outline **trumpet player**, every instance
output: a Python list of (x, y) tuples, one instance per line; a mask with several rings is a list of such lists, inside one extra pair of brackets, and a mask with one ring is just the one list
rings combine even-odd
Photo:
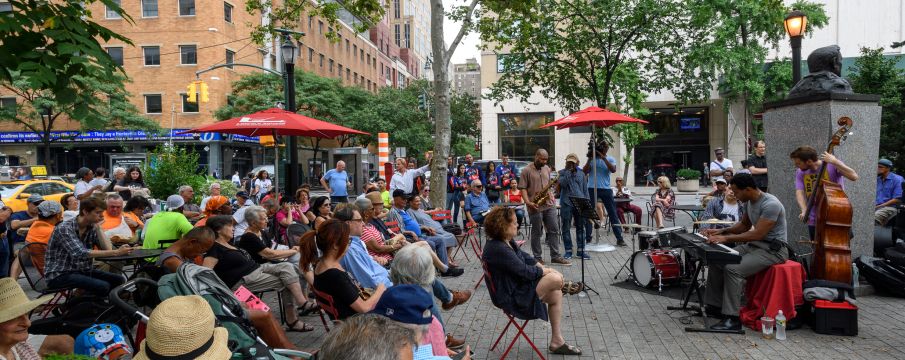
[(577, 207), (573, 203), (571, 197), (589, 199), (588, 187), (585, 174), (578, 168), (579, 160), (577, 154), (571, 153), (566, 156), (566, 167), (558, 172), (559, 175), (556, 187), (559, 195), (561, 208), (560, 211), (560, 216), (562, 224), (562, 236), (564, 252), (564, 258), (568, 260), (572, 258), (572, 244), (570, 227), (574, 219), (576, 234), (577, 256), (584, 259), (590, 259), (590, 257), (584, 250), (586, 241), (585, 233), (590, 231), (590, 222), (586, 218), (579, 216)]
[(543, 251), (540, 239), (542, 232), (546, 230), (546, 243), (550, 249), (551, 263), (569, 266), (571, 262), (563, 258), (559, 251), (559, 230), (558, 219), (556, 215), (555, 201), (552, 191), (555, 183), (551, 176), (554, 172), (547, 164), (549, 156), (546, 150), (538, 149), (535, 153), (533, 164), (527, 166), (520, 174), (519, 187), (525, 190), (527, 194), (525, 200), (532, 228), (531, 235), (531, 246), (533, 255), (537, 262), (543, 265)]

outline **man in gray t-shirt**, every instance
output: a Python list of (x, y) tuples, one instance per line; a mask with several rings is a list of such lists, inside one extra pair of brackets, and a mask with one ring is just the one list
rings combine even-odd
[(729, 228), (703, 230), (702, 234), (708, 237), (708, 242), (712, 244), (739, 243), (735, 248), (742, 257), (740, 264), (709, 267), (705, 296), (706, 311), (724, 319), (709, 328), (713, 330), (736, 331), (741, 329), (741, 323), (738, 317), (744, 279), (766, 269), (772, 265), (784, 262), (788, 258), (786, 226), (784, 205), (774, 196), (763, 192), (758, 188), (752, 174), (736, 174), (730, 181), (731, 189), (739, 201), (744, 202), (744, 211), (739, 222)]

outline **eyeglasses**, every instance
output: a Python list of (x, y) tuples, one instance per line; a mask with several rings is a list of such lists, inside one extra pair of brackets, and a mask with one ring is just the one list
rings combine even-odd
[(354, 222), (363, 223), (363, 219), (361, 218), (354, 218), (350, 220), (347, 221), (351, 222)]
[(473, 187), (478, 188), (483, 188), (483, 185), (476, 185)]

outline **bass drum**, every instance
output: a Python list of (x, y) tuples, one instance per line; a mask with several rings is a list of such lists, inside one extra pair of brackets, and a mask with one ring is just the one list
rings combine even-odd
[(662, 288), (662, 283), (677, 281), (681, 279), (682, 273), (682, 268), (678, 260), (677, 251), (671, 250), (656, 250), (639, 251), (633, 254), (631, 261), (632, 265), (633, 278), (636, 284), (643, 287), (655, 287)]

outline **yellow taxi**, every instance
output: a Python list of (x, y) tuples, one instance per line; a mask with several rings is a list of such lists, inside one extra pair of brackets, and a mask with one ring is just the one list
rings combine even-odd
[(74, 186), (62, 181), (37, 179), (39, 180), (26, 180), (12, 181), (0, 183), (0, 199), (5, 205), (10, 207), (14, 212), (27, 210), (27, 198), (32, 194), (38, 194), (43, 196), (44, 200), (51, 200), (59, 202), (65, 194), (74, 192)]

